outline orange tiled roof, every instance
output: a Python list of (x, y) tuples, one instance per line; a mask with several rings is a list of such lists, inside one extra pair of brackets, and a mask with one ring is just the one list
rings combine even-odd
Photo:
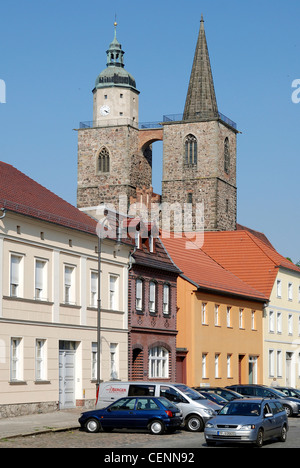
[(97, 222), (87, 215), (55, 194), (21, 172), (12, 166), (0, 161), (0, 208), (5, 208), (8, 210), (74, 229), (94, 234), (96, 234), (96, 228)]
[(247, 284), (231, 272), (227, 270), (215, 261), (201, 249), (195, 246), (195, 249), (186, 249), (186, 238), (181, 238), (167, 237), (162, 235), (161, 240), (168, 253), (178, 268), (182, 271), (182, 275), (188, 280), (196, 285), (198, 288), (216, 293), (241, 296), (255, 300), (262, 301), (268, 301), (265, 295)]
[(278, 268), (281, 267), (300, 273), (300, 269), (295, 265), (278, 253), (272, 246), (262, 233), (258, 235), (255, 231), (240, 227), (237, 231), (209, 232), (204, 232), (204, 243), (202, 247), (203, 251), (225, 268), (230, 271), (252, 287), (262, 292), (269, 298), (278, 272)]

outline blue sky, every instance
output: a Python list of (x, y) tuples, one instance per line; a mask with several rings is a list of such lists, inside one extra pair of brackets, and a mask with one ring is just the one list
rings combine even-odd
[[(219, 110), (237, 123), (239, 129), (237, 178), (238, 192), (238, 222), (265, 233), (278, 251), (295, 262), (300, 260), (299, 236), (300, 226), (299, 203), (299, 163), (300, 105), (292, 102), (292, 82), (300, 77), (300, 41), (299, 28), (300, 0), (250, 0), (188, 0), (184, 2), (175, 0), (155, 0), (144, 2), (135, 0), (107, 2), (92, 0), (16, 0), (12, 2), (1, 2), (0, 29), (0, 79), (6, 82), (6, 103), (0, 103), (0, 159), (12, 165), (76, 206), (77, 163), (77, 131), (79, 121), (92, 120), (92, 91), (96, 77), (106, 66), (106, 50), (113, 37), (113, 22), (117, 13), (118, 30), (117, 35), (125, 52), (125, 67), (135, 78), (140, 94), (139, 122), (160, 121), (163, 115), (182, 113), (202, 14), (205, 20), (205, 26)], [(161, 170), (161, 144), (153, 144), (153, 189), (160, 192)]]

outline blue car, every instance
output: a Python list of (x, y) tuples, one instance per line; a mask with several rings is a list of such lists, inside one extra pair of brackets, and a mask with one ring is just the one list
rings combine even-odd
[(250, 398), (248, 399), (234, 400), (226, 404), (221, 410), (216, 417), (207, 422), (204, 431), (206, 442), (208, 446), (213, 445), (217, 442), (238, 443), (250, 443), (260, 447), (262, 446), (264, 441), (270, 439), (277, 438), (282, 442), (286, 441), (288, 426), (288, 418), (285, 410), (279, 400), (270, 399)]
[(161, 434), (167, 430), (173, 432), (180, 428), (183, 421), (181, 410), (164, 397), (127, 397), (119, 399), (104, 409), (90, 411), (83, 413), (79, 419), (80, 426), (88, 432), (95, 433), (101, 429), (105, 431), (111, 431), (114, 429), (126, 428), (131, 429), (147, 429), (153, 434)]

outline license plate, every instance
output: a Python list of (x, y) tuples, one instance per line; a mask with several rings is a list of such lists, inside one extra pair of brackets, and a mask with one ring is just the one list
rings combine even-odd
[(222, 436), (234, 436), (235, 434), (234, 432), (222, 431), (217, 431), (217, 435)]

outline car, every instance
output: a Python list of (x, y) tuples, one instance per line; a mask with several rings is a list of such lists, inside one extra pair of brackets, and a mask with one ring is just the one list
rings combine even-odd
[(274, 388), (280, 391), (286, 395), (286, 396), (295, 398), (300, 399), (300, 390), (295, 388), (290, 387), (286, 387), (274, 386)]
[(244, 396), (239, 393), (234, 391), (227, 388), (219, 387), (208, 387), (207, 390), (211, 391), (224, 398), (228, 401), (232, 401), (231, 400), (243, 398), (243, 397)]
[(222, 407), (229, 401), (227, 400), (218, 394), (213, 392), (214, 391), (209, 391), (205, 390), (205, 391), (201, 388), (197, 388), (193, 388), (197, 391), (205, 398), (206, 398), (212, 401)]
[(183, 421), (182, 412), (179, 408), (164, 397), (151, 397), (143, 396), (141, 397), (125, 397), (117, 400), (107, 407), (102, 409), (89, 411), (82, 413), (78, 421), (81, 427), (90, 433), (94, 433), (99, 432), (101, 428), (104, 431), (111, 431), (114, 429), (126, 428), (131, 429), (148, 429), (150, 433), (158, 435), (168, 431), (173, 432), (180, 428)]
[(207, 422), (205, 426), (204, 433), (205, 439), (208, 446), (214, 445), (218, 442), (235, 443), (249, 443), (261, 447), (266, 440), (277, 437), (281, 442), (285, 442), (287, 438), (288, 427), (288, 418), (285, 410), (279, 400), (256, 398), (246, 398), (248, 399), (234, 400), (227, 403), (221, 410), (218, 415)]
[(294, 416), (298, 416), (300, 413), (300, 401), (295, 398), (286, 396), (286, 395), (273, 387), (269, 387), (264, 385), (254, 384), (246, 384), (242, 385), (241, 384), (237, 385), (233, 385), (226, 388), (236, 391), (247, 397), (251, 396), (255, 396), (265, 398), (274, 398), (280, 400), (287, 413), (288, 417)]

